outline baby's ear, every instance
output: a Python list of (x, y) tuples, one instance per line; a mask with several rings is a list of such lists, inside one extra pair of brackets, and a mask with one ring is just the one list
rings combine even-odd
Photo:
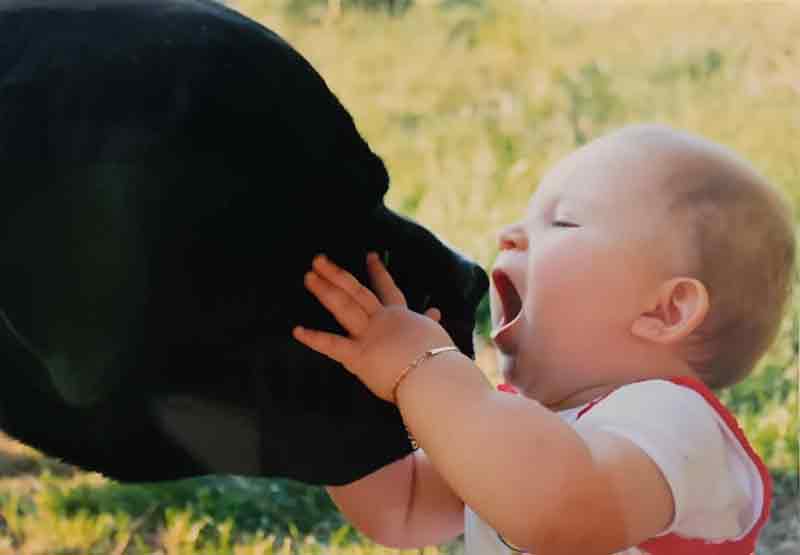
[(636, 336), (646, 340), (666, 344), (676, 343), (691, 334), (704, 320), (709, 308), (709, 297), (705, 286), (698, 280), (686, 277), (677, 277), (662, 283), (646, 312), (642, 313), (633, 323), (630, 331)]

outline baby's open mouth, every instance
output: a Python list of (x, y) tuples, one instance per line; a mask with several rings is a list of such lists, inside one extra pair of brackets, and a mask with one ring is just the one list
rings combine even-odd
[(522, 314), (522, 301), (520, 296), (507, 274), (501, 270), (498, 269), (493, 271), (491, 276), (502, 305), (502, 309), (499, 322), (493, 322), (494, 329), (491, 333), (491, 338), (501, 351), (507, 352), (512, 348), (515, 342), (513, 339), (512, 334), (508, 332), (519, 319)]

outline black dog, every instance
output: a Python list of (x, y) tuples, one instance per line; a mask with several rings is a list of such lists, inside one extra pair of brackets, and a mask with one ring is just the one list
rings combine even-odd
[(412, 451), (397, 408), (379, 399), (340, 365), (293, 340), (290, 329), (296, 324), (343, 333), (343, 329), (302, 285), (315, 253), (323, 252), (368, 285), (364, 256), (369, 249), (388, 254), (389, 269), (414, 311), (440, 307), (444, 325), (463, 352), (471, 356), (475, 309), (489, 286), (485, 272), (420, 226), (383, 206), (389, 179), (383, 164), (359, 135), (352, 120), (312, 67), (281, 38), (257, 23), (211, 0), (81, 0), (5, 1), (0, 8), (0, 272), (0, 426), (11, 435), (51, 455), (120, 480), (157, 481), (214, 473), (286, 477), (314, 484), (340, 485), (353, 481)]

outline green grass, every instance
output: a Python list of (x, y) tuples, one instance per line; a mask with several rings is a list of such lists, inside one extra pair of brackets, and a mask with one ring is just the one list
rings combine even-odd
[[(497, 253), (494, 232), (520, 216), (542, 173), (569, 150), (606, 131), (634, 121), (658, 121), (702, 134), (741, 153), (788, 194), (797, 208), (800, 197), (800, 48), (800, 9), (777, 3), (593, 3), (591, 10), (560, 2), (450, 2), (445, 10), (438, 2), (418, 0), (415, 7), (394, 16), (382, 10), (360, 11), (343, 1), (340, 15), (329, 18), (326, 1), (241, 0), (232, 4), (281, 33), (313, 63), (350, 112), (373, 149), (384, 159), (393, 179), (386, 204), (422, 223), (460, 251), (489, 269)], [(0, 555), (7, 553), (290, 553), (398, 553), (376, 545), (349, 527), (321, 489), (288, 480), (244, 480), (231, 477), (205, 478), (159, 486), (116, 484), (94, 474), (78, 472), (9, 442), (0, 461)], [(734, 410), (753, 445), (768, 463), (776, 485), (775, 517), (761, 540), (761, 555), (798, 552), (787, 541), (800, 537), (800, 517), (796, 513), (798, 486), (798, 315), (800, 299), (796, 294), (779, 339), (750, 378), (723, 393), (722, 400)], [(488, 336), (488, 303), (479, 308), (479, 344)], [(491, 380), (498, 381), (492, 356), (478, 359)], [(458, 541), (425, 552), (459, 552)]]

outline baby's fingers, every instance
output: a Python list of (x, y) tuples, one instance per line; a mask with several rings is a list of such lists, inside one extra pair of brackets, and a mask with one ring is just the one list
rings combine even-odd
[(369, 316), (353, 297), (339, 287), (313, 272), (308, 272), (304, 278), (305, 286), (349, 333), (355, 335), (359, 335), (369, 326)]
[(372, 282), (376, 289), (380, 298), (384, 305), (398, 305), (407, 306), (406, 300), (402, 292), (396, 285), (393, 279), (383, 264), (374, 252), (370, 252), (367, 257), (367, 266)]
[(368, 315), (371, 315), (381, 308), (381, 304), (377, 297), (366, 287), (361, 284), (353, 275), (333, 262), (324, 255), (318, 255), (312, 261), (313, 268), (331, 282), (346, 292), (365, 310)]
[(292, 331), (293, 337), (310, 348), (338, 362), (349, 369), (349, 363), (354, 360), (357, 354), (356, 342), (336, 334), (311, 329), (300, 326), (295, 326)]

